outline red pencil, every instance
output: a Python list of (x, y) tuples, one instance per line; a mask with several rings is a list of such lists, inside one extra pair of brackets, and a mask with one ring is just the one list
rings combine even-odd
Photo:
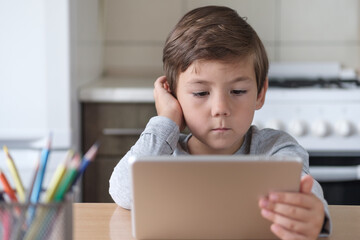
[(0, 168), (0, 181), (3, 186), (5, 192), (13, 202), (18, 202), (17, 198), (14, 191), (11, 187), (7, 180), (6, 176), (4, 174)]

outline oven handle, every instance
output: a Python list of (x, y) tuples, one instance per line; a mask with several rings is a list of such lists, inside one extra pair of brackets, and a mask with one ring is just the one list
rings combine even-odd
[(310, 172), (313, 177), (318, 181), (323, 182), (334, 182), (353, 181), (360, 180), (360, 165), (355, 166), (311, 166), (310, 168)]

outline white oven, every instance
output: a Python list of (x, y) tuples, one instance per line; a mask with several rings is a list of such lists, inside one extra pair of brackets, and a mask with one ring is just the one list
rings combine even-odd
[(339, 64), (286, 64), (272, 65), (269, 72), (270, 84), (264, 107), (255, 113), (254, 124), (261, 128), (268, 127), (283, 130), (289, 133), (310, 153), (310, 172), (320, 183), (324, 190), (325, 197), (330, 204), (360, 204), (360, 82), (358, 76), (348, 71), (344, 75)]

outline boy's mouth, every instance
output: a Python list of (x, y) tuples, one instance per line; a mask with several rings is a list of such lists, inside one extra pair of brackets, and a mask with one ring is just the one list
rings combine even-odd
[(212, 129), (213, 131), (222, 132), (230, 130), (230, 128), (216, 128)]

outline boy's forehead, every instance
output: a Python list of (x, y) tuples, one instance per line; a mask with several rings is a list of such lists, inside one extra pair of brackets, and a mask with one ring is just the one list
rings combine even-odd
[(224, 67), (228, 68), (232, 68), (236, 70), (242, 70), (246, 68), (248, 70), (255, 72), (253, 56), (247, 56), (245, 57), (240, 57), (228, 59), (213, 60), (203, 59), (196, 60), (184, 71), (187, 71), (193, 74), (200, 74), (201, 70), (209, 65), (212, 65), (218, 63)]

